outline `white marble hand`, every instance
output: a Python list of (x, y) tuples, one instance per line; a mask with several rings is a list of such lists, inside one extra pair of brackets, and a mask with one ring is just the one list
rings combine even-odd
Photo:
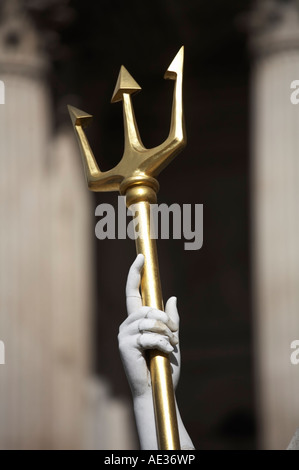
[[(166, 303), (165, 312), (147, 306), (143, 306), (139, 290), (144, 259), (143, 255), (138, 255), (131, 267), (128, 276), (126, 289), (127, 317), (120, 327), (118, 337), (121, 356), (126, 374), (132, 391), (134, 411), (141, 449), (158, 449), (150, 375), (146, 358), (146, 349), (157, 349), (169, 355), (172, 371), (174, 390), (178, 384), (180, 368), (180, 354), (178, 341), (179, 319), (175, 297), (171, 297)], [(176, 409), (181, 449), (194, 449), (193, 444), (183, 424), (177, 404)]]
[(141, 271), (144, 263), (144, 259), (143, 255), (139, 254), (130, 269), (127, 280), (126, 293), (127, 310), (128, 316), (124, 322), (120, 326), (118, 338), (120, 351), (125, 371), (134, 397), (148, 393), (151, 389), (151, 384), (149, 372), (146, 359), (146, 350), (151, 349), (156, 349), (168, 354), (170, 360), (172, 371), (173, 384), (175, 389), (178, 383), (180, 368), (180, 354), (178, 340), (179, 318), (175, 297), (171, 297), (167, 302), (165, 308), (165, 312), (146, 306), (142, 306), (142, 302), (139, 290), (141, 275)]

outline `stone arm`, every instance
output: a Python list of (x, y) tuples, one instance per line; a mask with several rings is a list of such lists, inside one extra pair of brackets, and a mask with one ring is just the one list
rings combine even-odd
[[(131, 387), (136, 423), (141, 449), (158, 450), (158, 445), (156, 433), (150, 374), (148, 369), (145, 352), (149, 349), (157, 349), (169, 355), (172, 371), (173, 386), (175, 391), (179, 380), (180, 368), (180, 355), (178, 334), (179, 330), (179, 317), (177, 309), (176, 298), (172, 297), (167, 301), (164, 312), (147, 306), (143, 306), (139, 290), (142, 269), (144, 261), (143, 255), (138, 255), (129, 272), (126, 289), (126, 297), (128, 318), (120, 325), (118, 339), (121, 356), (127, 378)], [(177, 404), (176, 406), (181, 449), (194, 449), (193, 444), (183, 424)]]

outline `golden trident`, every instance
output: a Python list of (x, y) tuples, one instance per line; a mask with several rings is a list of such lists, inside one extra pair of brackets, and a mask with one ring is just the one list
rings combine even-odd
[[(186, 138), (183, 113), (182, 92), (184, 47), (182, 46), (165, 73), (164, 78), (175, 81), (170, 130), (168, 138), (160, 145), (151, 149), (145, 148), (141, 140), (132, 106), (131, 95), (142, 89), (122, 65), (111, 102), (123, 101), (124, 131), (124, 151), (121, 161), (109, 171), (101, 172), (98, 166), (83, 129), (90, 123), (92, 116), (72, 106), (68, 106), (69, 112), (78, 141), (84, 167), (88, 188), (93, 191), (119, 191), (121, 195), (125, 195), (127, 208), (134, 204), (134, 209), (138, 212), (139, 232), (136, 238), (136, 251), (144, 255), (145, 261), (142, 274), (141, 291), (143, 305), (163, 310), (163, 302), (155, 238), (150, 236), (150, 204), (156, 204), (159, 185), (156, 177), (182, 149), (186, 144)], [(149, 365), (151, 376), (157, 435), (159, 448), (167, 450), (175, 450), (180, 449), (179, 437), (170, 363), (167, 355), (157, 350), (151, 350), (149, 354)]]

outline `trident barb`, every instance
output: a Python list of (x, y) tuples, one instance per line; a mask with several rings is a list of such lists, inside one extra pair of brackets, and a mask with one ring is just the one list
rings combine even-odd
[[(132, 106), (131, 95), (142, 89), (122, 65), (111, 102), (123, 101), (124, 131), (124, 151), (121, 161), (111, 170), (104, 172), (100, 171), (83, 129), (90, 123), (92, 116), (72, 106), (68, 106), (69, 111), (75, 132), (78, 140), (88, 187), (91, 191), (117, 191), (126, 196), (126, 204), (128, 208), (133, 204), (138, 213), (139, 229), (139, 235), (136, 239), (136, 252), (144, 254), (145, 260), (141, 283), (142, 304), (163, 310), (163, 304), (157, 253), (155, 239), (150, 237), (150, 204), (156, 203), (159, 184), (156, 178), (159, 174), (182, 149), (186, 144), (186, 138), (183, 113), (182, 92), (184, 47), (182, 46), (165, 73), (164, 78), (174, 80), (175, 84), (169, 136), (164, 143), (151, 149), (145, 148), (141, 140)], [(169, 359), (166, 354), (156, 350), (149, 353), (149, 359), (158, 443), (160, 449), (171, 450), (180, 449), (175, 403)]]

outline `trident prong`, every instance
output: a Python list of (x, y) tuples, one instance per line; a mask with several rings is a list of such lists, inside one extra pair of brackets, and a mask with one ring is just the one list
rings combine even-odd
[(183, 113), (182, 91), (183, 71), (184, 47), (182, 46), (165, 73), (164, 78), (175, 80), (169, 137), (160, 145), (151, 149), (145, 148), (141, 140), (132, 105), (131, 94), (142, 89), (129, 73), (123, 65), (121, 68), (111, 102), (123, 101), (124, 129), (124, 151), (121, 161), (113, 168), (104, 172), (100, 171), (83, 129), (90, 123), (92, 116), (72, 106), (68, 106), (70, 115), (79, 144), (87, 182), (89, 189), (93, 191), (110, 191), (119, 190), (123, 193), (127, 185), (127, 179), (134, 177), (135, 183), (137, 179), (141, 182), (149, 178), (155, 178), (181, 150), (186, 144), (186, 137)]

